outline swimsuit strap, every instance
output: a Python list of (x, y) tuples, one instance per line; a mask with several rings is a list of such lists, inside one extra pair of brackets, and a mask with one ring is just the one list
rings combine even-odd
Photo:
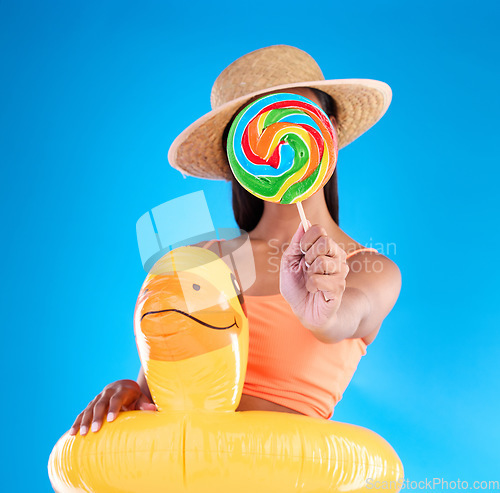
[(374, 248), (370, 248), (365, 247), (355, 250), (347, 255), (346, 259), (347, 259), (356, 254), (363, 251), (371, 251), (375, 253), (379, 253), (377, 252), (379, 251)]
[(225, 240), (221, 240), (213, 239), (215, 240), (211, 240), (205, 243), (202, 248), (204, 248), (208, 249), (216, 242), (220, 241), (224, 241)]
[(223, 254), (221, 246), (221, 242), (226, 240), (223, 239), (221, 240), (214, 239), (206, 242), (203, 246), (203, 248), (209, 249), (214, 243), (217, 243), (217, 246), (219, 251), (219, 255), (222, 259)]

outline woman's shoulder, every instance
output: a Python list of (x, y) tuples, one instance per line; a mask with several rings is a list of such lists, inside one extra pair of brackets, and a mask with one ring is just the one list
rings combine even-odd
[(353, 254), (358, 251), (362, 250), (371, 249), (370, 252), (375, 252), (371, 245), (365, 245), (359, 242), (350, 236), (345, 232), (337, 226), (331, 235), (334, 240), (345, 252), (349, 256)]
[[(371, 278), (379, 278), (392, 283), (396, 286), (401, 285), (401, 272), (395, 261), (388, 257), (395, 255), (395, 249), (391, 248), (391, 244), (386, 246), (380, 243), (365, 245), (355, 240), (346, 233), (338, 228), (337, 237), (333, 239), (343, 248), (349, 259), (351, 271), (366, 274), (372, 273)], [(363, 255), (365, 256), (361, 259), (357, 255)], [(357, 266), (356, 262), (359, 260), (362, 260)], [(356, 268), (352, 267), (356, 264)], [(363, 268), (359, 268), (362, 264)]]
[(393, 271), (397, 274), (400, 272), (395, 261), (390, 258), (391, 254), (395, 254), (395, 249), (390, 248), (390, 245), (387, 245), (387, 249), (380, 243), (376, 243), (364, 244), (355, 240), (339, 228), (339, 230), (334, 238), (334, 239), (346, 253), (348, 258), (351, 263), (359, 259), (358, 255), (364, 255), (363, 262), (366, 265), (375, 263), (380, 268), (385, 267), (387, 271)]

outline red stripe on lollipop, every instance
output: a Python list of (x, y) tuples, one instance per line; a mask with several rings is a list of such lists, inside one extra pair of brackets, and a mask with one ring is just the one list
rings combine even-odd
[[(249, 126), (247, 126), (244, 131), (242, 138), (242, 148), (246, 158), (253, 164), (260, 165), (268, 165), (276, 169), (279, 167), (280, 161), (279, 147), (286, 142), (280, 141), (277, 146), (273, 153), (268, 160), (263, 159), (262, 157), (255, 153), (253, 151), (250, 145), (249, 138)], [(256, 117), (249, 123), (252, 123)]]

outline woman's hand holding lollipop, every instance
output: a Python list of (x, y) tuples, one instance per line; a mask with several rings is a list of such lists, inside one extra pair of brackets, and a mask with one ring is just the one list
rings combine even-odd
[(281, 293), (303, 325), (315, 333), (318, 338), (323, 337), (326, 343), (328, 333), (335, 323), (346, 285), (346, 279), (349, 269), (346, 260), (346, 253), (326, 232), (320, 225), (313, 225), (305, 232), (301, 222), (281, 260), (280, 273), (280, 289)]

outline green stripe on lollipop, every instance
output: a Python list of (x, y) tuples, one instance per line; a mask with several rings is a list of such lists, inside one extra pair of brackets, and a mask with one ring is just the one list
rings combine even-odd
[[(294, 151), (294, 157), (292, 167), (280, 175), (276, 176), (270, 176), (266, 175), (260, 176), (256, 176), (244, 169), (237, 159), (231, 146), (228, 145), (228, 157), (233, 173), (240, 184), (251, 193), (260, 195), (266, 198), (272, 198), (278, 193), (283, 183), (292, 175), (300, 171), (306, 164), (309, 158), (309, 149), (305, 142), (297, 135), (291, 132), (284, 135), (281, 139), (291, 146)], [(312, 175), (317, 176), (318, 169), (304, 182), (310, 184), (316, 179)], [(275, 202), (290, 203), (289, 201), (286, 202), (282, 199)], [(228, 144), (230, 141), (230, 136), (228, 136)], [(298, 183), (291, 186), (300, 185)], [(286, 195), (290, 195), (287, 190)], [(309, 178), (312, 178), (311, 182)]]
[(302, 112), (296, 108), (283, 108), (279, 109), (275, 109), (269, 112), (264, 120), (264, 129), (270, 125), (278, 122), (284, 118), (288, 116), (296, 115)]
[(314, 171), (309, 177), (304, 180), (294, 184), (290, 186), (281, 199), (279, 203), (285, 204), (289, 204), (297, 202), (297, 198), (304, 194), (312, 185), (316, 180), (319, 174), (320, 168), (316, 167)]

